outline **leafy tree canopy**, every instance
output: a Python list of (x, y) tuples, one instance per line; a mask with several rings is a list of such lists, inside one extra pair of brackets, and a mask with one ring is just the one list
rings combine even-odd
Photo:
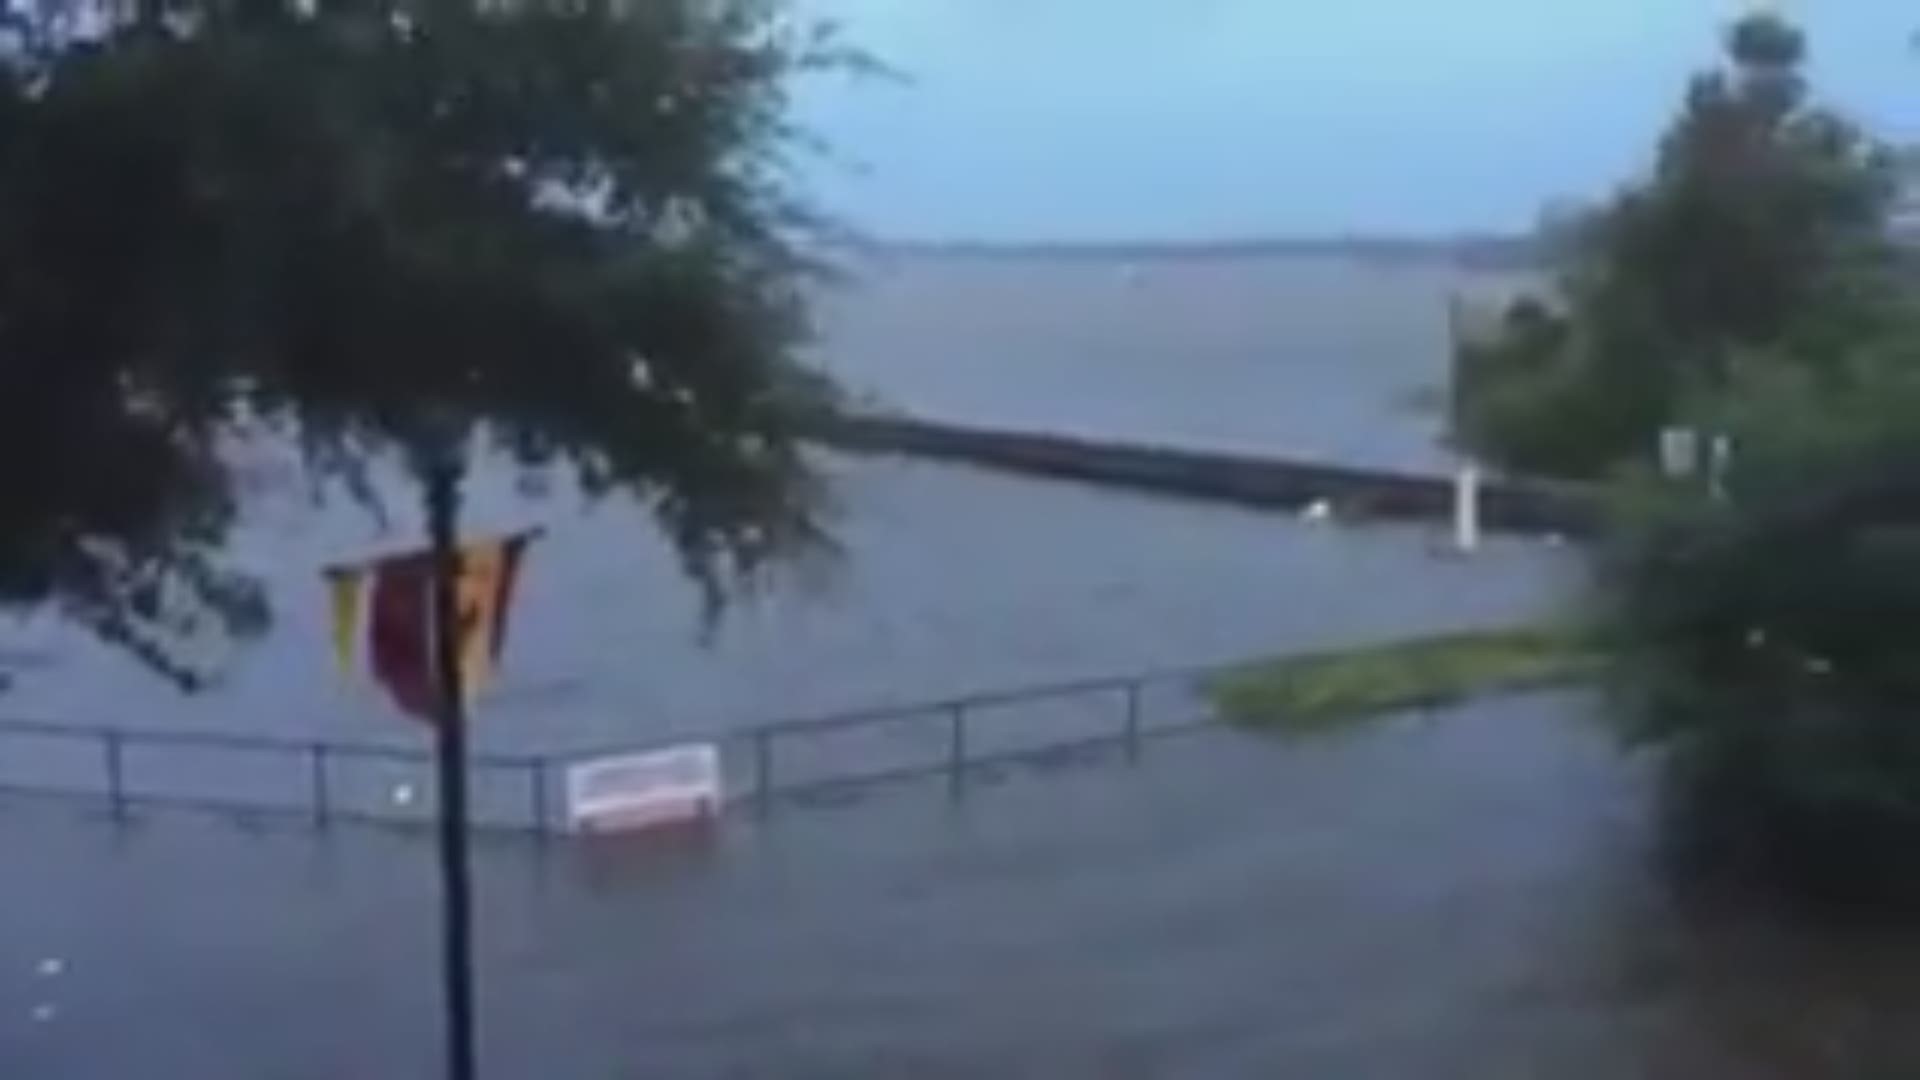
[(523, 463), (567, 466), (589, 492), (630, 490), (646, 500), (710, 590), (816, 529), (812, 486), (794, 443), (794, 417), (809, 384), (791, 358), (805, 327), (800, 296), (809, 219), (791, 195), (786, 97), (795, 74), (860, 62), (825, 29), (794, 18), (779, 0), (143, 0), (135, 10), (45, 1), (9, 10), (0, 55), (0, 493), (0, 605), (53, 604), (177, 676), (166, 642), (208, 621), (242, 633), (261, 625), (262, 597), (218, 559), (236, 508), (234, 465), (248, 431), (295, 439), (316, 475), (354, 485), (370, 456), (401, 452), (416, 461), (477, 436)]
[(1744, 358), (1763, 350), (1788, 361), (1814, 365), (1907, 321), (1888, 227), (1898, 188), (1893, 155), (1841, 116), (1811, 103), (1800, 69), (1807, 48), (1799, 30), (1775, 16), (1753, 16), (1732, 27), (1726, 67), (1695, 78), (1677, 119), (1661, 141), (1652, 173), (1586, 222), (1568, 246), (1555, 298), (1516, 305), (1497, 334), (1462, 346), (1458, 432), (1470, 447), (1508, 468), (1588, 477), (1651, 452), (1656, 431), (1725, 387)]
[(1682, 849), (1714, 870), (1761, 871), (1814, 893), (1911, 899), (1920, 883), (1920, 750), (1920, 665), (1914, 664), (1910, 633), (1920, 609), (1920, 443), (1911, 428), (1864, 439), (1803, 431), (1792, 440), (1797, 452), (1736, 457), (1724, 502), (1656, 496), (1644, 502), (1604, 564), (1602, 604), (1613, 640), (1619, 713), (1634, 740), (1659, 750)]
[[(1483, 434), (1527, 433), (1593, 471), (1638, 456), (1656, 425), (1679, 420), (1732, 438), (1733, 456), (1706, 498), (1701, 484), (1653, 480), (1645, 468), (1625, 470), (1598, 597), (1618, 662), (1614, 689), (1629, 734), (1658, 751), (1682, 850), (1714, 868), (1782, 875), (1799, 892), (1910, 901), (1920, 893), (1920, 686), (1908, 632), (1920, 608), (1920, 335), (1915, 282), (1889, 246), (1896, 178), (1890, 157), (1854, 129), (1804, 104), (1801, 37), (1777, 19), (1743, 22), (1729, 41), (1736, 68), (1724, 81), (1699, 83), (1648, 187), (1627, 196), (1599, 225), (1593, 261), (1575, 270), (1564, 311), (1510, 319), (1506, 338), (1482, 354), (1479, 370), (1506, 414), (1482, 413)], [(1533, 361), (1556, 365), (1559, 416), (1600, 401), (1611, 425), (1553, 445), (1545, 395), (1524, 402), (1519, 380), (1538, 377)], [(1639, 331), (1637, 353), (1589, 346), (1623, 327)]]

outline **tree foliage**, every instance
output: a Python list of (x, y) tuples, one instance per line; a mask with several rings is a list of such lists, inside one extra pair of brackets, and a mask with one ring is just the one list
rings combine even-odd
[[(1595, 296), (1634, 296), (1649, 345), (1636, 369), (1596, 353), (1584, 399), (1639, 401), (1642, 412), (1621, 422), (1618, 444), (1585, 446), (1587, 468), (1614, 466), (1651, 442), (1652, 426), (1678, 420), (1731, 438), (1733, 457), (1711, 496), (1696, 482), (1653, 479), (1649, 469), (1628, 470), (1598, 590), (1617, 664), (1615, 690), (1627, 733), (1658, 752), (1686, 850), (1716, 867), (1784, 874), (1791, 885), (1828, 894), (1920, 897), (1920, 674), (1909, 640), (1920, 606), (1920, 293), (1888, 247), (1895, 176), (1870, 139), (1802, 105), (1800, 36), (1776, 20), (1747, 21), (1730, 39), (1742, 75), (1734, 98), (1703, 84), (1665, 147), (1652, 195), (1624, 201), (1605, 224)], [(1606, 322), (1577, 300), (1551, 325), (1572, 337)], [(1499, 360), (1532, 374), (1511, 331)], [(1654, 381), (1657, 393), (1624, 377), (1630, 371)], [(1535, 352), (1564, 359), (1556, 341)]]
[(260, 625), (263, 598), (219, 561), (220, 545), (235, 516), (235, 467), (250, 437), (293, 438), (318, 477), (355, 484), (369, 458), (398, 452), (413, 459), (476, 439), (526, 464), (568, 467), (589, 492), (630, 491), (646, 501), (710, 590), (817, 530), (812, 484), (794, 442), (794, 420), (811, 384), (791, 358), (806, 329), (801, 295), (810, 220), (791, 193), (787, 93), (796, 74), (860, 62), (825, 29), (795, 18), (779, 0), (144, 0), (131, 12), (47, 2), (14, 14), (0, 61), (0, 492), (0, 605), (53, 604), (166, 668), (169, 639), (209, 619), (240, 632)]
[(1738, 458), (1724, 502), (1668, 497), (1646, 506), (1608, 561), (1602, 582), (1616, 656), (1620, 713), (1633, 739), (1660, 751), (1681, 837), (1714, 867), (1784, 873), (1791, 884), (1829, 893), (1912, 895), (1920, 880), (1920, 665), (1915, 665), (1911, 629), (1920, 618), (1920, 436), (1911, 430), (1870, 439), (1794, 438), (1797, 451)]
[(1695, 78), (1677, 119), (1661, 141), (1653, 171), (1585, 223), (1567, 249), (1553, 299), (1517, 304), (1491, 339), (1462, 345), (1459, 434), (1470, 447), (1499, 464), (1523, 471), (1590, 477), (1651, 452), (1656, 431), (1728, 386), (1742, 360), (1759, 352), (1816, 365), (1853, 343), (1888, 331), (1897, 289), (1888, 223), (1897, 192), (1895, 161), (1885, 149), (1839, 115), (1811, 103), (1801, 72), (1806, 47), (1799, 31), (1773, 15), (1743, 19), (1729, 32), (1727, 67)]

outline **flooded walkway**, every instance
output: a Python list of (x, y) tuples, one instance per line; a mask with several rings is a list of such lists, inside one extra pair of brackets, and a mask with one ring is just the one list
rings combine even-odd
[[(1220, 730), (1153, 741), (1140, 762), (1006, 770), (954, 803), (940, 784), (907, 782), (827, 805), (791, 806), (761, 822), (731, 817), (710, 842), (628, 853), (490, 840), (477, 853), (488, 1077), (1391, 1077), (1720, 1078), (1912, 1076), (1920, 1066), (1920, 1038), (1906, 1022), (1920, 1003), (1920, 943), (1904, 937), (1810, 931), (1769, 915), (1682, 903), (1654, 872), (1644, 784), (1589, 721), (1582, 698), (1544, 694), (1398, 722), (1329, 741), (1291, 745)], [(83, 810), (5, 802), (0, 827), (8, 897), (0, 907), (0, 1075), (17, 1078), (122, 1077), (271, 1080), (433, 1076), (437, 1060), (433, 853), (425, 835), (149, 814), (122, 831)]]

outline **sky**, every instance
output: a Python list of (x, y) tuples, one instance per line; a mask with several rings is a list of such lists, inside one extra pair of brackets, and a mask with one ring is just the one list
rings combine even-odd
[[(902, 79), (812, 80), (797, 92), (797, 118), (832, 150), (803, 167), (814, 200), (854, 228), (881, 238), (941, 240), (1161, 240), (1384, 233), (1429, 235), (1527, 228), (1549, 201), (1597, 199), (1643, 168), (1691, 73), (1716, 59), (1721, 28), (1750, 4), (1724, 0), (801, 0), (802, 9), (840, 22), (844, 37), (889, 63)], [(1920, 7), (1909, 0), (1781, 0), (1776, 4), (1810, 32), (1815, 83), (1823, 98), (1888, 137), (1920, 140)]]

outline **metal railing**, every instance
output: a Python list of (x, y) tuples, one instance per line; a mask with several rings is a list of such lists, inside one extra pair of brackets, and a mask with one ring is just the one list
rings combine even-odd
[[(764, 812), (778, 800), (916, 776), (943, 775), (953, 796), (965, 795), (971, 779), (1025, 763), (1044, 769), (1110, 755), (1137, 762), (1147, 738), (1211, 722), (1201, 687), (1219, 667), (1030, 686), (898, 706), (783, 720), (682, 739), (533, 754), (475, 753), (468, 761), (474, 827), (546, 834), (558, 831), (567, 814), (560, 802), (569, 765), (697, 741), (720, 746), (729, 802)], [(152, 731), (27, 720), (0, 720), (0, 792), (98, 800), (117, 821), (143, 806), (165, 805), (306, 818), (318, 829), (346, 820), (394, 824), (426, 824), (435, 801), (432, 754), (424, 747), (209, 733)]]
[(780, 796), (916, 776), (944, 775), (953, 795), (963, 795), (972, 777), (1023, 763), (1044, 767), (1112, 752), (1128, 761), (1138, 761), (1147, 738), (1210, 723), (1214, 718), (1200, 691), (1201, 680), (1221, 669), (1151, 674), (1041, 685), (955, 697), (907, 706), (793, 719), (749, 727), (734, 734), (750, 763), (742, 787), (761, 809)]
[[(178, 733), (14, 720), (0, 721), (0, 791), (99, 800), (116, 820), (144, 805), (174, 805), (247, 812), (301, 815), (321, 828), (342, 820), (425, 823), (431, 813), (433, 768), (430, 752), (394, 746), (321, 740), (291, 740), (213, 733)], [(543, 830), (550, 816), (548, 786), (551, 766), (543, 757), (484, 754), (470, 759), (471, 784), (479, 793), (474, 820), (477, 826)]]

